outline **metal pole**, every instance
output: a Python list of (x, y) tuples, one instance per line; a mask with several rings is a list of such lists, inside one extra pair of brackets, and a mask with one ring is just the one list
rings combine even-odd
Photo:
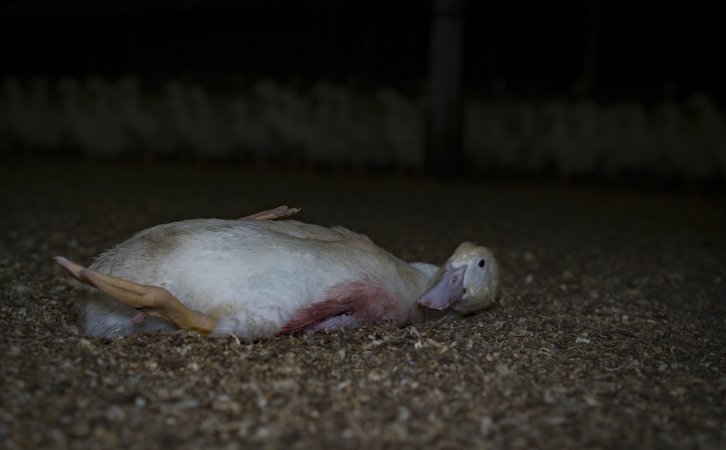
[(430, 174), (443, 177), (455, 175), (460, 172), (462, 163), (462, 130), (463, 126), (462, 83), (462, 63), (463, 15), (465, 0), (432, 0), (433, 11), (430, 50), (429, 85), (429, 106), (427, 114), (427, 132), (425, 162), (425, 169)]

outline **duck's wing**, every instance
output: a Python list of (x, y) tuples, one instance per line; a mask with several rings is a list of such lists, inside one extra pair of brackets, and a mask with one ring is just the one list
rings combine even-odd
[(181, 329), (196, 331), (204, 335), (209, 334), (216, 326), (216, 319), (187, 307), (168, 291), (160, 287), (140, 284), (102, 274), (79, 265), (63, 257), (55, 257), (56, 262), (60, 265), (79, 281), (96, 288), (123, 304), (130, 306), (150, 316), (157, 317), (167, 320)]
[(374, 243), (367, 235), (350, 230), (341, 226), (334, 226), (336, 227), (331, 227), (331, 231), (337, 234), (343, 238), (351, 240), (355, 240), (367, 243)]
[(255, 221), (256, 227), (262, 227), (269, 232), (274, 232), (300, 239), (319, 241), (323, 242), (344, 241), (369, 245), (374, 244), (372, 240), (366, 235), (355, 232), (343, 227), (337, 226), (328, 228), (323, 226), (305, 223), (295, 220), (286, 220), (284, 221), (265, 221), (261, 222)]
[(355, 232), (341, 226), (326, 227), (309, 224), (293, 220), (278, 224), (270, 221), (289, 217), (300, 212), (302, 208), (298, 207), (290, 207), (286, 205), (282, 205), (275, 208), (262, 211), (241, 218), (237, 220), (266, 221), (265, 226), (268, 230), (273, 231), (297, 238), (310, 239), (322, 241), (337, 241), (344, 240), (357, 241), (369, 244), (374, 243), (369, 237), (363, 234)]

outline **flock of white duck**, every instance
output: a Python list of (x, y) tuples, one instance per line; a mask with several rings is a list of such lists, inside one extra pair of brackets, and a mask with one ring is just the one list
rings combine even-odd
[[(40, 79), (24, 82), (6, 78), (0, 87), (0, 152), (27, 148), (48, 152), (74, 150), (107, 158), (123, 154), (160, 155), (182, 151), (210, 159), (246, 155), (311, 163), (394, 166), (416, 169), (421, 167), (424, 142), (424, 102), (388, 88), (364, 95), (346, 87), (321, 82), (308, 89), (294, 89), (264, 79), (235, 94), (216, 94), (199, 87), (172, 80), (156, 91), (144, 91), (132, 76), (112, 82), (94, 77), (83, 81), (68, 79), (53, 81)], [(467, 102), (464, 146), (467, 157), (475, 164), (537, 172), (546, 164), (554, 165), (564, 174), (639, 170), (691, 178), (708, 178), (717, 172), (726, 173), (726, 125), (723, 113), (705, 96), (694, 95), (685, 103), (664, 101), (650, 109), (632, 101), (600, 105), (590, 101), (568, 101), (472, 100)]]

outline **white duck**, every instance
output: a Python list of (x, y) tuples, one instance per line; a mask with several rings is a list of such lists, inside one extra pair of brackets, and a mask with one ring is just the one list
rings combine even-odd
[(498, 285), (498, 263), (489, 249), (468, 243), (462, 243), (442, 267), (421, 263), (406, 263), (377, 246), (367, 237), (341, 227), (327, 228), (295, 221), (270, 220), (292, 215), (300, 210), (283, 206), (237, 220), (195, 219), (156, 226), (143, 231), (99, 256), (88, 269), (59, 256), (55, 260), (79, 280), (98, 289), (90, 295), (82, 310), (82, 329), (87, 334), (113, 338), (133, 333), (178, 328), (198, 331), (203, 334), (224, 335), (231, 333), (248, 340), (304, 332), (333, 330), (370, 324), (390, 323), (399, 326), (445, 316), (457, 317), (478, 311), (490, 305), (496, 297)]

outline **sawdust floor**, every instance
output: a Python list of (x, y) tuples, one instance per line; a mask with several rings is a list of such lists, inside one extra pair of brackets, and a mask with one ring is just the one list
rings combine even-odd
[[(0, 448), (340, 448), (724, 448), (726, 442), (726, 203), (723, 198), (684, 193), (637, 193), (617, 189), (567, 188), (520, 184), (463, 182), (447, 184), (406, 177), (284, 174), (271, 169), (252, 171), (183, 166), (146, 168), (83, 163), (21, 163), (3, 161), (0, 173)], [(288, 337), (249, 344), (230, 337), (206, 338), (187, 332), (139, 335), (114, 341), (79, 336), (73, 306), (80, 289), (50, 261), (58, 253), (87, 264), (94, 255), (147, 226), (192, 217), (236, 217), (282, 203), (304, 206), (300, 219), (314, 223), (343, 225), (364, 233), (403, 259), (442, 262), (461, 240), (474, 240), (491, 247), (500, 259), (503, 275), (502, 298), (493, 308), (477, 316), (451, 323), (430, 323), (399, 329), (373, 327), (305, 338)]]

